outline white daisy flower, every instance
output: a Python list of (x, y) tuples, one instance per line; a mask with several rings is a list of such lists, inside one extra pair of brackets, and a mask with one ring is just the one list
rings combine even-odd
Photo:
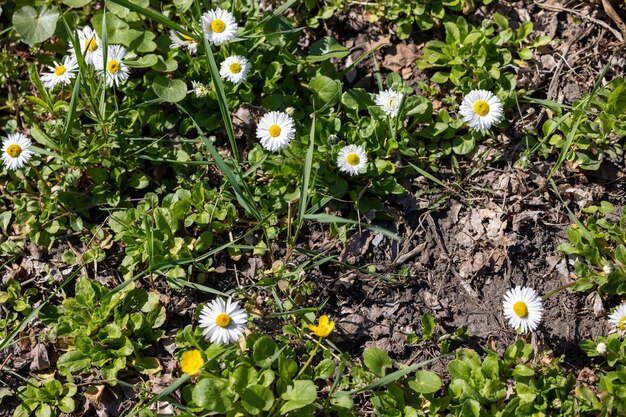
[(356, 145), (349, 145), (342, 148), (339, 153), (337, 159), (337, 164), (340, 170), (340, 171), (348, 173), (351, 175), (355, 175), (360, 174), (366, 171), (368, 159), (365, 149), (363, 147)]
[(217, 8), (217, 9), (206, 12), (201, 16), (201, 22), (204, 32), (205, 38), (210, 42), (216, 45), (220, 45), (228, 42), (235, 37), (238, 27), (233, 15), (228, 11)]
[(502, 118), (504, 114), (502, 104), (498, 97), (486, 90), (473, 90), (463, 98), (460, 108), (460, 113), (464, 122), (471, 128), (478, 131), (488, 129)]
[[(78, 36), (82, 54), (84, 58), (86, 64), (92, 64), (95, 57), (96, 53), (100, 48), (101, 43), (100, 39), (94, 30), (91, 27), (87, 26), (77, 31)], [(69, 53), (74, 56), (76, 56), (76, 52), (72, 44), (69, 49)]]
[(606, 353), (607, 349), (607, 347), (606, 343), (602, 342), (601, 342), (596, 345), (596, 352), (601, 355), (603, 355)]
[(542, 302), (535, 290), (527, 287), (516, 286), (514, 289), (509, 289), (505, 295), (503, 303), (504, 315), (508, 320), (510, 325), (517, 330), (521, 329), (522, 333), (535, 330), (541, 321), (543, 310)]
[(626, 302), (621, 304), (608, 316), (609, 322), (614, 328), (611, 332), (618, 332), (623, 335), (626, 335)]
[(170, 35), (169, 35), (171, 42), (170, 48), (187, 48), (190, 54), (195, 54), (197, 51), (198, 43), (192, 38), (186, 35), (178, 33), (170, 29)]
[(49, 72), (41, 74), (41, 80), (45, 88), (51, 90), (55, 88), (57, 84), (68, 85), (76, 75), (76, 71), (78, 67), (78, 64), (75, 56), (65, 56), (62, 63), (54, 61), (54, 65), (48, 66)]
[(248, 72), (251, 68), (251, 64), (249, 62), (244, 56), (234, 55), (229, 57), (221, 63), (220, 69), (220, 73), (221, 77), (226, 79), (236, 84), (246, 80)]
[(12, 134), (9, 134), (2, 144), (2, 154), (1, 159), (8, 169), (14, 171), (25, 166), (27, 162), (31, 159), (33, 152), (29, 149), (32, 144), (30, 139), (25, 135), (21, 133), (16, 133)]
[(239, 307), (238, 301), (233, 301), (229, 298), (226, 302), (220, 298), (217, 298), (202, 308), (200, 315), (199, 325), (203, 330), (203, 334), (205, 338), (213, 343), (225, 344), (235, 342), (243, 335), (243, 330), (247, 322), (247, 316), (245, 310)]
[(126, 54), (126, 49), (120, 45), (108, 45), (107, 61), (105, 66), (103, 52), (100, 48), (94, 58), (94, 66), (101, 76), (106, 75), (105, 81), (107, 86), (112, 86), (114, 85), (118, 87), (126, 82), (129, 77), (130, 70), (123, 61)]
[(272, 111), (263, 116), (258, 123), (256, 133), (257, 138), (260, 139), (261, 144), (266, 150), (275, 151), (285, 148), (295, 136), (294, 120), (284, 112)]
[(391, 90), (385, 90), (378, 93), (375, 98), (375, 102), (388, 116), (395, 117), (398, 113), (404, 96), (402, 93)]

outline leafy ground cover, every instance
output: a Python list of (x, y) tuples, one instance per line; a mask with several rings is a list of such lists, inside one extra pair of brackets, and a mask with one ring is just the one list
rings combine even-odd
[(41, 0), (2, 3), (0, 63), (2, 147), (0, 181), (0, 417), (210, 415), (245, 416), (609, 416), (626, 414), (626, 303), (626, 190), (623, 151), (626, 134), (625, 27), (626, 5), (620, 1), (584, 4), (471, 0), (350, 2), (344, 1), (237, 2), (122, 0)]

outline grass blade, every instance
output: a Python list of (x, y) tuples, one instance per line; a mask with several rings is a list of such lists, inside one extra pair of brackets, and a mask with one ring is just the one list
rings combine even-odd
[[(203, 37), (204, 48), (206, 57), (209, 64), (209, 70), (212, 81), (216, 91), (221, 114), (225, 129), (230, 143), (234, 158), (237, 162), (239, 159), (238, 150), (234, 134), (234, 129), (232, 123), (232, 117), (228, 105), (223, 83), (210, 45), (207, 39)], [(198, 1), (196, 0), (195, 3), (198, 14), (201, 15), (201, 9)]]
[(314, 149), (315, 139), (315, 132), (316, 122), (315, 113), (313, 113), (312, 118), (309, 140), (309, 146), (307, 150), (303, 167), (303, 178), (301, 188), (298, 211), (297, 218), (297, 223), (295, 237), (296, 240), (300, 230), (306, 213), (310, 179)]
[(228, 166), (217, 150), (191, 115), (181, 106), (177, 105), (179, 109), (189, 117), (209, 151), (215, 162), (227, 178), (231, 185), (235, 193), (237, 199), (244, 209), (257, 220), (261, 221), (261, 216), (250, 197), (250, 193), (246, 189), (246, 193), (241, 187), (238, 178)]
[(320, 223), (341, 224), (345, 224), (358, 225), (359, 227), (367, 229), (380, 234), (396, 241), (401, 241), (400, 237), (394, 233), (386, 229), (365, 223), (360, 222), (324, 213), (318, 214), (305, 214), (303, 218), (316, 221)]

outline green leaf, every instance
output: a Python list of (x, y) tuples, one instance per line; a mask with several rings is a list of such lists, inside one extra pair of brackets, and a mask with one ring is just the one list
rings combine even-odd
[(309, 380), (299, 380), (294, 381), (294, 385), (287, 388), (286, 392), (282, 394), (281, 398), (286, 401), (280, 409), (280, 414), (284, 415), (289, 412), (303, 407), (314, 402), (317, 397), (317, 391), (313, 382)]
[(169, 80), (164, 76), (157, 76), (154, 80), (152, 87), (158, 97), (167, 102), (175, 103), (184, 99), (187, 94), (187, 87), (184, 81), (176, 79)]
[(530, 21), (521, 24), (517, 32), (517, 41), (520, 42), (530, 35), (531, 32), (532, 34), (533, 27), (533, 23)]
[(50, 38), (54, 33), (56, 28), (57, 22), (60, 15), (57, 9), (53, 7), (42, 6), (38, 11), (30, 6), (26, 6), (17, 10), (13, 15), (12, 22), (16, 30), (28, 45), (32, 45), (43, 42)]
[(385, 376), (385, 368), (391, 368), (393, 364), (390, 358), (387, 353), (383, 350), (378, 348), (372, 348), (366, 350), (363, 354), (363, 359), (365, 364), (367, 368), (377, 376), (381, 377)]
[(75, 409), (75, 401), (69, 396), (67, 396), (62, 398), (58, 406), (59, 410), (60, 410), (65, 413), (72, 413)]
[(475, 147), (476, 143), (473, 135), (466, 135), (464, 136), (458, 136), (453, 139), (453, 150), (456, 154), (461, 155), (465, 155), (473, 151)]
[(179, 13), (183, 13), (189, 9), (193, 3), (193, 0), (173, 0), (173, 3)]
[(433, 316), (427, 313), (423, 315), (421, 321), (422, 325), (422, 337), (427, 340), (432, 339), (436, 326), (435, 321)]
[(353, 88), (343, 93), (341, 101), (344, 106), (349, 109), (357, 111), (365, 109), (369, 106), (375, 105), (367, 91), (361, 88)]
[(314, 92), (314, 95), (316, 107), (323, 106), (323, 108), (329, 107), (337, 103), (341, 97), (341, 83), (338, 81), (322, 75), (312, 78), (309, 84), (309, 89)]
[(45, 403), (41, 403), (39, 407), (35, 412), (35, 416), (38, 417), (52, 417), (52, 410), (51, 406)]
[(132, 68), (144, 68), (151, 67), (159, 63), (159, 59), (157, 55), (153, 54), (147, 54), (149, 55), (144, 55), (133, 60), (124, 60), (124, 63), (128, 66)]
[(316, 366), (315, 371), (315, 379), (320, 379), (325, 380), (330, 378), (334, 374), (336, 366), (334, 361), (331, 359), (324, 359)]
[(252, 385), (258, 381), (258, 373), (254, 367), (246, 362), (243, 362), (237, 366), (230, 376), (230, 382), (235, 391), (241, 394), (246, 387)]
[(518, 382), (515, 387), (515, 389), (522, 403), (530, 403), (534, 401), (537, 396), (535, 392), (532, 388), (525, 384)]
[(132, 362), (132, 366), (138, 371), (143, 374), (148, 375), (152, 375), (160, 371), (162, 367), (157, 358), (153, 357), (137, 357), (139, 358), (134, 358)]
[(227, 388), (227, 384), (221, 380), (213, 377), (201, 379), (195, 386), (192, 392), (192, 398), (194, 403), (210, 411), (217, 413), (225, 413), (232, 408), (232, 401)]
[(495, 24), (502, 29), (507, 29), (509, 26), (508, 20), (504, 16), (499, 13), (496, 13), (492, 16)]
[(437, 392), (441, 388), (442, 384), (441, 378), (433, 372), (425, 370), (418, 370), (415, 374), (416, 379), (408, 383), (411, 389), (418, 393), (425, 394), (429, 394)]
[(63, 3), (68, 6), (72, 8), (79, 8), (84, 6), (91, 2), (93, 0), (63, 0)]
[(312, 44), (309, 49), (309, 54), (305, 59), (309, 62), (317, 62), (327, 60), (331, 58), (343, 58), (350, 54), (350, 50), (337, 42), (334, 38), (326, 36)]
[(277, 348), (275, 341), (269, 336), (262, 336), (254, 343), (253, 348), (253, 358), (256, 364), (265, 368), (271, 366), (272, 360)]
[(242, 405), (247, 412), (253, 415), (257, 415), (264, 411), (269, 411), (274, 403), (274, 396), (271, 390), (261, 385), (251, 385), (244, 390), (241, 396)]
[(519, 49), (518, 55), (519, 53), (520, 58), (524, 60), (528, 60), (532, 59), (533, 55), (532, 51), (528, 48), (524, 48), (520, 50)]
[(71, 351), (67, 352), (59, 357), (57, 364), (58, 369), (64, 372), (68, 372), (73, 373), (80, 372), (88, 368), (91, 364), (91, 358), (79, 351)]

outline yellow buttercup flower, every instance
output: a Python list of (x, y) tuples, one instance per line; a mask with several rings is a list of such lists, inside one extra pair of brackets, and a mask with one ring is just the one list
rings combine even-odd
[(198, 374), (205, 363), (201, 353), (199, 350), (191, 350), (185, 352), (181, 355), (180, 366), (182, 371), (192, 376)]
[(322, 315), (319, 319), (318, 325), (309, 324), (309, 328), (316, 336), (321, 337), (328, 337), (333, 330), (335, 326), (334, 321), (330, 321), (327, 315)]

